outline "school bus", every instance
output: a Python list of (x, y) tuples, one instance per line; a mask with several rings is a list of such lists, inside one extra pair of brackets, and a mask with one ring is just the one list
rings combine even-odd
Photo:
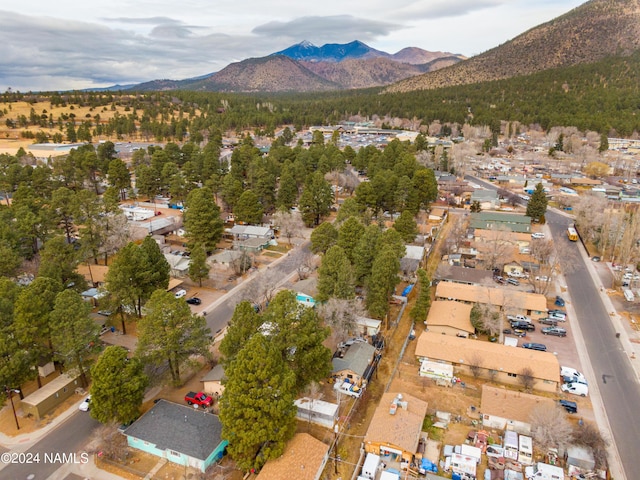
[(567, 234), (570, 241), (578, 242), (578, 234), (575, 228), (573, 227), (569, 227), (567, 230)]

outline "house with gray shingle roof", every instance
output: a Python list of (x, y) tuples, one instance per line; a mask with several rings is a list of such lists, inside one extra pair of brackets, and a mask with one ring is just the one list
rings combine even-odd
[(332, 359), (333, 370), (331, 375), (338, 380), (346, 380), (350, 383), (354, 384), (358, 386), (362, 386), (362, 382), (365, 372), (372, 361), (376, 350), (374, 346), (364, 342), (353, 342), (342, 356), (339, 355)]
[(228, 441), (221, 438), (222, 426), (217, 416), (199, 409), (166, 401), (161, 399), (147, 412), (124, 431), (129, 446), (178, 464), (196, 468), (203, 472), (222, 457)]

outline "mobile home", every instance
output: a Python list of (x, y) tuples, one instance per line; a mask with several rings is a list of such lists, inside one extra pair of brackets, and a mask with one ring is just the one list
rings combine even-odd
[(532, 438), (524, 435), (519, 435), (519, 449), (518, 460), (521, 464), (526, 465), (531, 465), (533, 462), (533, 457)]
[(504, 456), (507, 459), (518, 460), (519, 451), (518, 434), (513, 431), (505, 431), (503, 440)]

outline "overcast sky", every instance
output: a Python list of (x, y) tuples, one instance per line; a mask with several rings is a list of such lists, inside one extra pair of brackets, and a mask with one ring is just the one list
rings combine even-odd
[(343, 43), (359, 40), (378, 50), (394, 53), (405, 47), (417, 47), (430, 51), (442, 51), (473, 56), (507, 41), (533, 27), (565, 13), (586, 0), (323, 0), (319, 1), (267, 0), (110, 0), (19, 0), (0, 3), (0, 91), (63, 90), (137, 83), (158, 79), (183, 79), (218, 71), (230, 63), (253, 57), (265, 56), (305, 40), (320, 46), (326, 43)]

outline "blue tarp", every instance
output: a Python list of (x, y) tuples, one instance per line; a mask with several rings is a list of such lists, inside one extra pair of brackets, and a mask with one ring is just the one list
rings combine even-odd
[(410, 284), (404, 289), (401, 295), (401, 296), (406, 297), (412, 290), (414, 286), (414, 284)]

